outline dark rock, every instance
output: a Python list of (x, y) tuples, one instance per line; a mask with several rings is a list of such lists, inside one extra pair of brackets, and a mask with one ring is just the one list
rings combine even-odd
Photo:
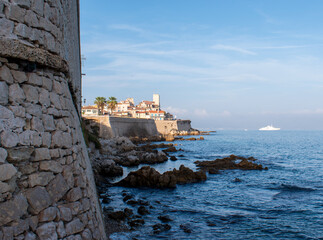
[(126, 202), (128, 204), (134, 206), (134, 205), (138, 205), (139, 204), (138, 201), (134, 200), (130, 200)]
[(174, 156), (172, 156), (171, 155), (170, 160), (175, 161), (178, 159)]
[(185, 233), (191, 233), (192, 231), (189, 224), (181, 224), (180, 227)]
[(155, 234), (157, 234), (161, 232), (170, 230), (171, 228), (172, 227), (168, 224), (155, 224), (154, 226), (153, 224), (153, 229)]
[(124, 211), (126, 217), (128, 218), (133, 215), (133, 210), (128, 208), (125, 208)]
[(156, 199), (155, 203), (160, 204), (161, 204), (161, 202), (157, 200)]
[(233, 182), (241, 182), (241, 179), (237, 178), (235, 178)]
[(141, 199), (139, 199), (138, 202), (138, 204), (144, 206), (148, 206), (149, 204), (149, 202)]
[[(206, 174), (201, 171), (195, 172), (185, 166), (181, 165), (179, 170), (174, 169), (173, 171), (168, 171), (162, 174), (161, 174), (153, 168), (149, 167), (150, 166), (145, 166), (138, 170), (134, 172), (130, 172), (127, 177), (120, 181), (116, 185), (128, 187), (141, 187), (164, 188), (172, 188), (176, 187), (176, 184), (181, 184), (198, 182), (206, 180)], [(126, 203), (129, 203), (131, 200)]]
[(116, 211), (111, 213), (110, 214), (109, 212), (108, 217), (117, 221), (121, 221), (125, 219), (127, 217), (124, 211)]
[(136, 220), (132, 220), (128, 222), (129, 226), (133, 228), (141, 226), (145, 224), (145, 221), (142, 219), (134, 219)]
[(161, 151), (165, 152), (177, 152), (177, 149), (173, 146), (171, 147), (170, 147)]
[(171, 219), (170, 218), (170, 217), (166, 215), (160, 215), (162, 216), (157, 216), (159, 217), (157, 218), (163, 222), (169, 222), (173, 220)]
[(125, 202), (128, 200), (133, 198), (133, 196), (131, 195), (125, 195), (123, 199), (124, 203)]
[[(217, 159), (213, 161), (196, 161), (195, 163), (197, 166), (199, 168), (207, 171), (211, 169), (220, 170), (232, 169), (253, 170), (262, 170), (264, 169), (261, 164), (257, 164), (250, 161), (246, 158), (240, 156), (230, 155), (231, 156), (220, 159)], [(241, 161), (237, 163), (238, 159), (239, 160)]]
[(197, 139), (193, 137), (189, 138), (184, 139), (187, 141), (196, 141)]
[(219, 172), (220, 171), (214, 168), (209, 168), (208, 170), (209, 174), (218, 174)]
[(178, 156), (180, 157), (186, 157), (182, 154), (180, 155)]
[(147, 207), (141, 206), (140, 206), (137, 211), (139, 213), (137, 214), (144, 215), (149, 214), (149, 211), (145, 208)]

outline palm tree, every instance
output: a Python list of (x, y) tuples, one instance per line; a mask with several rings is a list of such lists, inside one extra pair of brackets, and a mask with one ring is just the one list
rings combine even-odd
[(99, 111), (99, 115), (101, 114), (102, 116), (104, 107), (106, 104), (106, 98), (104, 97), (96, 97), (95, 101), (94, 102), (97, 106)]
[(113, 111), (116, 107), (117, 103), (117, 99), (114, 97), (109, 97), (109, 100), (107, 100), (108, 108), (112, 109), (110, 110)]

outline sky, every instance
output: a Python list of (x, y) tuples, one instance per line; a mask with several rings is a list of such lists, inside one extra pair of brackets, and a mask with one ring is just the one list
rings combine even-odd
[(179, 119), (192, 119), (192, 127), (204, 130), (235, 129), (256, 129), (271, 124), (284, 130), (323, 130), (323, 0), (317, 0), (196, 0), (80, 0), (81, 32), (81, 50), (83, 57), (83, 96), (86, 100), (86, 104), (93, 104), (95, 98), (99, 96), (107, 97), (114, 96), (120, 101), (132, 96), (137, 104), (143, 100), (151, 100), (154, 93), (160, 94), (162, 109), (174, 114)]

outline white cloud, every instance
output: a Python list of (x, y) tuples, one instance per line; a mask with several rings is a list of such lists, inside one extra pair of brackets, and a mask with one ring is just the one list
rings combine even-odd
[(119, 30), (125, 30), (135, 32), (142, 33), (146, 31), (142, 29), (131, 25), (123, 24), (115, 24), (113, 25), (109, 25), (109, 28)]
[(240, 53), (244, 54), (253, 55), (257, 55), (257, 53), (241, 48), (233, 46), (227, 45), (218, 44), (211, 47), (211, 48), (215, 50), (231, 51)]

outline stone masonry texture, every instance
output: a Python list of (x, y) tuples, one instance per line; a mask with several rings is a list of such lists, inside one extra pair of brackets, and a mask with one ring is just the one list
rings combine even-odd
[(101, 208), (96, 191), (93, 174), (80, 126), (81, 73), (80, 62), (79, 17), (79, 0), (0, 0), (0, 240), (15, 239), (106, 239)]

